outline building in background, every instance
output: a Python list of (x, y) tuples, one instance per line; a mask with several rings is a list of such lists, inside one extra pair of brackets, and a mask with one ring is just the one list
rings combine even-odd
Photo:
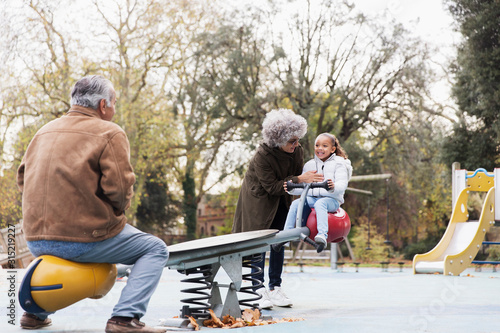
[(221, 233), (224, 233), (224, 227), (227, 221), (232, 221), (233, 214), (219, 195), (205, 195), (198, 205), (197, 212), (197, 237), (201, 238), (206, 237), (214, 236)]

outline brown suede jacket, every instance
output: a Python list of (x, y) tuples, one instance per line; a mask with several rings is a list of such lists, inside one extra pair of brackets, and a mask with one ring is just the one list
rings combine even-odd
[(302, 173), (303, 161), (303, 148), (299, 145), (292, 154), (285, 152), (279, 148), (272, 148), (262, 143), (258, 148), (256, 153), (251, 160), (243, 181), (239, 196), (232, 229), (232, 233), (269, 229), (277, 212), (280, 200), (280, 197), (284, 197), (287, 207), (291, 205), (292, 197), (286, 193), (283, 187), (284, 182), (290, 180), (296, 183), (298, 182), (297, 176)]
[(36, 133), (28, 147), (18, 171), (17, 179), (18, 185), (23, 194), (23, 227), (27, 241), (46, 240), (53, 240), (79, 242), (97, 242), (113, 237), (121, 231), (127, 222), (124, 212), (130, 205), (135, 177), (130, 161), (130, 148), (128, 139), (124, 131), (115, 123), (101, 119), (95, 109), (73, 106), (66, 115), (45, 125)]

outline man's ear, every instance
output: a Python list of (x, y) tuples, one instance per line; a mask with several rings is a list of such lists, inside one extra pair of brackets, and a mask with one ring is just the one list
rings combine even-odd
[(106, 113), (106, 109), (105, 111), (106, 105), (106, 101), (105, 99), (101, 99), (99, 103), (98, 112), (100, 113), (101, 117), (105, 115)]

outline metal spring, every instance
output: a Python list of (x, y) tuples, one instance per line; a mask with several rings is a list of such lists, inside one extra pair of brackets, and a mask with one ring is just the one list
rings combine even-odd
[(242, 286), (238, 292), (251, 295), (252, 297), (245, 299), (239, 300), (240, 306), (244, 306), (252, 308), (259, 308), (257, 301), (261, 299), (262, 296), (255, 291), (256, 290), (263, 286), (263, 282), (255, 278), (256, 275), (262, 273), (262, 269), (255, 264), (262, 261), (263, 257), (262, 253), (259, 253), (248, 256), (242, 258), (242, 264), (243, 268), (249, 268), (251, 269), (250, 273), (246, 274), (242, 274), (242, 280), (251, 282), (251, 286)]
[[(202, 276), (193, 277), (181, 280), (183, 282), (200, 284), (203, 286), (194, 287), (181, 290), (181, 292), (194, 294), (201, 296), (197, 297), (188, 298), (180, 300), (182, 303), (186, 303), (191, 305), (184, 305), (181, 310), (181, 318), (191, 316), (196, 319), (206, 319), (210, 318), (210, 314), (207, 310), (211, 308), (209, 303), (211, 296), (210, 290), (212, 285), (211, 280), (213, 274), (211, 265), (200, 266), (200, 267), (183, 270), (179, 270), (178, 272), (186, 275), (195, 274), (202, 274)], [(194, 305), (196, 306), (189, 306)]]

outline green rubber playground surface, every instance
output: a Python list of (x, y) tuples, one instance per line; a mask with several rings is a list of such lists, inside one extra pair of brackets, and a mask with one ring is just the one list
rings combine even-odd
[[(437, 275), (413, 274), (410, 268), (401, 269), (394, 263), (387, 271), (374, 267), (360, 267), (357, 273), (354, 267), (344, 267), (342, 273), (327, 267), (304, 266), (304, 272), (300, 272), (298, 267), (287, 267), (283, 277), (282, 287), (295, 304), (290, 308), (275, 308), (263, 311), (263, 315), (275, 318), (303, 318), (303, 321), (234, 329), (231, 331), (260, 333), (271, 332), (385, 332), (500, 332), (500, 272), (494, 272), (491, 267), (483, 267), (480, 273), (471, 268), (457, 277)], [(62, 310), (51, 316), (53, 324), (40, 332), (103, 332), (106, 323), (126, 281), (117, 281), (110, 293), (100, 301), (87, 299)], [(180, 300), (190, 296), (179, 291), (193, 285), (181, 282), (184, 276), (176, 271), (166, 268), (158, 288), (150, 303), (148, 313), (142, 320), (151, 326), (159, 325), (161, 319), (168, 319), (179, 315), (182, 304)], [(9, 325), (9, 282), (6, 270), (0, 270), (0, 302), (2, 310), (0, 314), (0, 332), (29, 332), (18, 327), (19, 319), (23, 312), (17, 301), (16, 326)], [(222, 270), (215, 279), (220, 283), (227, 283), (229, 279)], [(17, 272), (17, 284), (22, 280), (24, 269)], [(201, 328), (202, 332), (222, 329)]]

